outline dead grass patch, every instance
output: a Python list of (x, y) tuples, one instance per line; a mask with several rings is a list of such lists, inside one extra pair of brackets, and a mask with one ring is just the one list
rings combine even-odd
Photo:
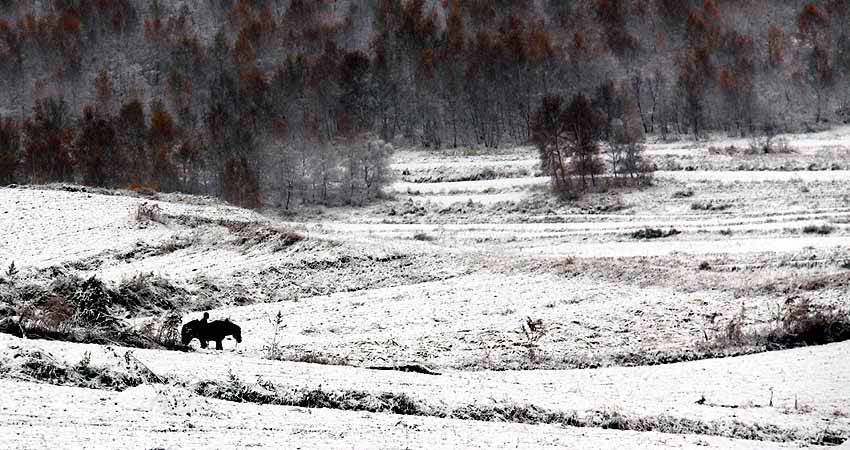
[(132, 209), (130, 213), (131, 218), (135, 223), (141, 227), (145, 227), (153, 223), (157, 223), (164, 224), (162, 209), (158, 204), (146, 202), (143, 203)]
[(835, 227), (826, 224), (818, 225), (811, 224), (803, 227), (802, 232), (805, 234), (811, 234), (826, 235), (830, 234), (835, 231)]
[(706, 342), (700, 346), (705, 350), (719, 350), (741, 348), (752, 348), (768, 350), (778, 350), (805, 346), (820, 345), (850, 340), (850, 312), (831, 307), (817, 305), (804, 298), (789, 298), (778, 315), (766, 326), (748, 329), (745, 325), (747, 320), (745, 309), (722, 326), (719, 332), (710, 337), (706, 333)]
[(431, 242), (436, 240), (437, 239), (433, 236), (423, 232), (421, 232), (413, 235), (413, 239), (418, 241)]
[(187, 350), (175, 337), (180, 321), (179, 314), (171, 314), (150, 323), (140, 330), (133, 329), (120, 319), (120, 314), (137, 314), (141, 311), (158, 311), (173, 309), (173, 305), (168, 296), (163, 294), (163, 286), (153, 283), (148, 277), (140, 277), (121, 285), (117, 290), (108, 287), (95, 277), (84, 279), (73, 276), (63, 275), (53, 280), (47, 288), (35, 285), (12, 286), (13, 314), (0, 321), (0, 332), (22, 337), (110, 345), (121, 345), (130, 347)]
[(283, 250), (306, 239), (306, 236), (292, 230), (254, 223), (246, 222), (232, 222), (222, 224), (232, 233), (238, 237), (233, 243), (246, 249), (256, 246), (263, 245), (269, 245), (275, 252)]
[(691, 204), (691, 209), (695, 211), (724, 211), (731, 208), (733, 206), (728, 203), (721, 203), (710, 200), (708, 201), (698, 201)]
[(164, 383), (165, 379), (158, 376), (133, 356), (132, 352), (128, 351), (122, 356), (116, 355), (116, 364), (111, 366), (105, 365), (95, 365), (91, 363), (90, 354), (86, 353), (82, 359), (76, 364), (68, 364), (58, 360), (48, 353), (37, 349), (18, 349), (8, 358), (0, 360), (0, 371), (8, 375), (56, 385), (68, 386), (119, 391), (146, 383)]
[(669, 237), (681, 234), (679, 230), (672, 228), (668, 230), (664, 230), (653, 228), (645, 228), (631, 233), (631, 237), (635, 239), (642, 239), (647, 240), (652, 239), (656, 239)]
[(227, 380), (217, 381), (207, 380), (193, 384), (192, 390), (199, 395), (228, 401), (291, 406), (310, 408), (325, 408), (349, 411), (361, 411), (504, 423), (551, 424), (573, 427), (586, 427), (633, 431), (650, 431), (674, 434), (695, 434), (740, 439), (779, 442), (804, 442), (811, 445), (831, 445), (843, 443), (848, 438), (840, 433), (827, 430), (816, 431), (770, 425), (747, 424), (734, 420), (723, 419), (709, 422), (667, 415), (651, 416), (623, 413), (612, 408), (585, 412), (551, 410), (531, 404), (508, 402), (451, 406), (442, 403), (436, 404), (401, 393), (346, 390), (329, 390), (325, 388), (294, 388), (282, 386), (260, 379), (254, 384), (245, 383), (231, 373)]

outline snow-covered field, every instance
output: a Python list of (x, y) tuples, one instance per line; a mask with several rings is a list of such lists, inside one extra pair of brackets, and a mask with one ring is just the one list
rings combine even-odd
[[(694, 166), (687, 170), (661, 170), (646, 189), (599, 190), (574, 203), (562, 203), (548, 194), (531, 148), (507, 149), (491, 153), (401, 151), (392, 166), (397, 175), (389, 200), (360, 208), (311, 209), (294, 216), (252, 212), (192, 197), (162, 196), (157, 200), (80, 190), (0, 188), (0, 269), (15, 261), (20, 280), (43, 280), (52, 271), (97, 277), (114, 286), (140, 274), (155, 274), (192, 294), (203, 292), (213, 319), (227, 317), (242, 326), (244, 343), (225, 342), (225, 351), (203, 350), (189, 353), (135, 349), (134, 355), (156, 374), (171, 378), (171, 384), (141, 386), (118, 392), (51, 385), (1, 370), (20, 348), (40, 349), (71, 365), (87, 357), (95, 364), (113, 364), (116, 347), (0, 338), (0, 448), (48, 448), (61, 440), (66, 448), (244, 448), (248, 447), (353, 448), (793, 448), (818, 442), (818, 436), (850, 437), (850, 347), (845, 343), (656, 366), (618, 367), (628, 355), (688, 354), (740, 317), (746, 330), (759, 330), (776, 323), (785, 303), (806, 300), (823, 307), (850, 308), (847, 264), (850, 259), (850, 167), (833, 170), (798, 169), (850, 149), (850, 128), (787, 138), (796, 154), (775, 155), (748, 156), (744, 168), (735, 157), (708, 150), (747, 144), (732, 140), (649, 144), (648, 153), (656, 162)], [(587, 417), (614, 410), (637, 421), (664, 418), (694, 425), (676, 434), (658, 433), (650, 425), (635, 431), (525, 423), (505, 423), (339, 410), (235, 403), (198, 396), (184, 386), (204, 380), (227, 381), (231, 374), (250, 384), (261, 378), (283, 387), (400, 394), (448, 411), (473, 405), (520, 405)], [(307, 239), (284, 247), (253, 236), (231, 223), (295, 230)], [(145, 201), (162, 207), (163, 223), (136, 224), (132, 212)], [(528, 319), (540, 320), (546, 331), (531, 347), (521, 329)], [(441, 376), (368, 369), (401, 365), (427, 365)], [(647, 228), (678, 231), (669, 237), (645, 240), (633, 234)], [(735, 427), (786, 437), (788, 442), (759, 441)], [(271, 345), (277, 346), (283, 362), (266, 359)], [(200, 311), (186, 311), (184, 321), (200, 317)], [(585, 364), (604, 368), (565, 370)], [(279, 312), (284, 322), (276, 327), (272, 319)]]
[[(754, 425), (816, 435), (828, 422), (833, 431), (850, 432), (850, 422), (836, 418), (835, 411), (842, 411), (850, 401), (850, 393), (845, 389), (850, 380), (850, 371), (845, 356), (850, 348), (845, 344), (834, 344), (813, 349), (801, 349), (728, 359), (649, 367), (559, 371), (451, 372), (439, 376), (368, 370), (350, 367), (269, 361), (231, 353), (218, 354), (207, 352), (188, 355), (151, 350), (136, 350), (133, 355), (160, 376), (169, 376), (182, 383), (213, 380), (226, 381), (232, 374), (244, 380), (263, 380), (297, 388), (314, 389), (318, 388), (377, 393), (404, 393), (416, 399), (452, 410), (478, 404), (507, 405), (532, 405), (538, 408), (587, 415), (609, 410), (634, 417), (658, 417), (669, 416), (707, 423)], [(85, 406), (84, 413), (99, 417), (96, 404), (125, 411), (119, 418), (133, 423), (136, 411), (167, 416), (170, 402), (180, 403), (174, 414), (181, 422), (144, 426), (139, 433), (160, 427), (193, 428), (189, 425), (200, 420), (202, 428), (213, 427), (207, 421), (221, 415), (223, 420), (237, 413), (231, 407), (174, 389), (162, 399), (156, 394), (164, 388), (134, 388), (116, 396), (105, 394), (87, 395), (85, 390), (49, 387), (48, 392), (80, 398)], [(36, 348), (47, 351), (72, 364), (88, 354), (92, 365), (107, 364), (126, 349), (111, 348), (104, 352), (99, 346), (48, 342), (34, 343), (0, 336), (0, 341), (8, 348), (5, 357), (23, 348)], [(337, 433), (357, 435), (369, 432), (364, 425), (347, 424), (349, 420), (364, 414), (340, 415)], [(290, 415), (311, 413), (287, 408), (278, 408), (281, 424), (283, 436), (292, 433), (288, 427), (305, 426), (300, 420), (288, 424)], [(54, 418), (51, 410), (34, 411), (36, 417), (59, 422), (83, 421), (81, 417), (67, 414)], [(606, 438), (629, 448), (642, 448), (642, 438), (630, 444), (636, 436), (613, 434)], [(19, 387), (11, 403), (26, 411), (26, 400), (21, 398), (39, 392), (31, 387)], [(4, 427), (14, 423), (15, 414), (0, 413), (0, 422)], [(534, 437), (513, 435), (515, 439), (535, 445)], [(448, 420), (443, 427), (464, 429), (464, 425)], [(377, 448), (390, 444), (390, 439), (381, 436)], [(23, 430), (24, 435), (37, 439), (36, 430)], [(461, 441), (447, 443), (449, 448), (465, 447)], [(672, 441), (687, 444), (686, 438), (668, 436)], [(571, 433), (562, 429), (557, 433), (568, 439)], [(605, 448), (590, 440), (589, 448)], [(708, 399), (704, 405), (695, 403), (701, 398)], [(798, 413), (801, 404), (805, 406), (805, 413)], [(271, 423), (264, 416), (260, 423)], [(330, 425), (316, 417), (319, 424)]]
[(134, 449), (167, 448), (223, 448), (388, 449), (482, 449), (505, 448), (541, 449), (579, 448), (588, 450), (627, 449), (698, 449), (767, 450), (800, 448), (793, 444), (728, 439), (719, 437), (563, 427), (543, 424), (538, 425), (488, 422), (368, 413), (354, 413), (332, 410), (235, 403), (200, 398), (180, 388), (145, 385), (120, 393), (55, 386), (0, 379), (0, 389), (7, 393), (0, 411), (0, 445), (4, 448), (52, 448), (60, 441), (63, 448), (111, 448)]

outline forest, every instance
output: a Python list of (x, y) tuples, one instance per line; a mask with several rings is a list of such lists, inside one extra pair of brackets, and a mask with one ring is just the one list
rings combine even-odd
[(846, 0), (795, 1), (741, 0), (224, 0), (201, 2), (171, 2), (159, 0), (0, 0), (0, 184), (74, 182), (96, 186), (209, 194), (246, 207), (275, 206), (287, 209), (306, 204), (362, 204), (382, 195), (392, 148), (485, 148), (536, 144), (541, 150), (543, 169), (558, 183), (572, 184), (561, 157), (571, 158), (581, 177), (604, 172), (593, 158), (587, 159), (556, 143), (560, 132), (577, 121), (589, 128), (576, 148), (598, 147), (598, 141), (621, 143), (627, 177), (644, 172), (634, 146), (647, 136), (700, 139), (713, 132), (742, 137), (776, 130), (813, 132), (850, 119), (850, 3)]

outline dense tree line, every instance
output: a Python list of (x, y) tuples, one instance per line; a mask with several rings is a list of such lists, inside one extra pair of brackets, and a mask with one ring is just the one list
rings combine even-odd
[(535, 142), (541, 150), (545, 168), (561, 184), (571, 183), (568, 171), (591, 183), (609, 164), (613, 176), (638, 177), (641, 170), (639, 139), (645, 134), (701, 136), (711, 130), (746, 136), (769, 124), (803, 122), (812, 127), (850, 115), (850, 9), (846, 0), (772, 2), (765, 0), (549, 0), (545, 1), (423, 0), (229, 0), (177, 7), (170, 2), (125, 0), (29, 0), (0, 3), (0, 78), (4, 91), (0, 129), (0, 182), (70, 180), (96, 185), (145, 187), (213, 194), (242, 205), (363, 202), (377, 195), (386, 179), (388, 142), (429, 147), (486, 146)]

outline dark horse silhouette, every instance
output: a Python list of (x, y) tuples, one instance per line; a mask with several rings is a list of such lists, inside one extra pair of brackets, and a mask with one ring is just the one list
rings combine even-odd
[(231, 336), (235, 339), (237, 343), (241, 343), (242, 339), (241, 334), (241, 328), (227, 319), (207, 322), (208, 314), (205, 312), (203, 320), (193, 320), (184, 324), (181, 330), (181, 337), (183, 345), (188, 345), (193, 339), (197, 338), (200, 342), (202, 348), (207, 348), (209, 341), (216, 341), (216, 350), (223, 350), (222, 342), (226, 336)]

